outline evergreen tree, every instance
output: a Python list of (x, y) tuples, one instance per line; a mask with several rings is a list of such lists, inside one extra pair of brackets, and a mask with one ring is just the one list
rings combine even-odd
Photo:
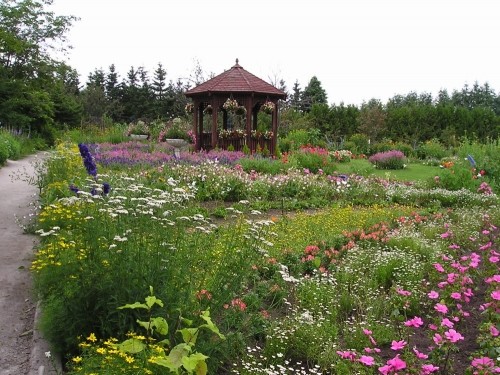
[(322, 88), (321, 83), (316, 76), (313, 76), (306, 87), (302, 93), (301, 98), (301, 104), (302, 110), (306, 111), (310, 110), (311, 106), (314, 104), (327, 104), (327, 96), (326, 91)]

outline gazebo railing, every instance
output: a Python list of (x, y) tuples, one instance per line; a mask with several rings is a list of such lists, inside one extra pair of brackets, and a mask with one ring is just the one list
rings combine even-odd
[[(258, 138), (250, 137), (247, 143), (246, 137), (218, 137), (217, 142), (217, 147), (220, 149), (226, 150), (231, 147), (235, 151), (243, 151), (244, 145), (247, 144), (249, 149), (252, 154), (258, 151), (263, 152), (267, 149), (270, 155), (274, 155), (275, 149), (272, 139), (268, 139), (261, 137)], [(212, 149), (211, 138), (211, 133), (205, 132), (201, 134), (200, 141), (200, 149), (207, 151)]]
[(275, 150), (274, 149), (274, 145), (272, 139), (266, 139), (261, 137), (259, 138), (255, 138), (251, 137), (249, 143), (249, 147), (252, 153), (254, 153), (260, 148), (261, 153), (264, 149), (265, 151), (266, 147), (269, 152), (269, 155), (274, 155)]
[(245, 144), (245, 139), (240, 137), (229, 137), (225, 138), (219, 137), (218, 140), (218, 147), (222, 149), (226, 150), (232, 146), (235, 152), (236, 151), (243, 151), (243, 148)]

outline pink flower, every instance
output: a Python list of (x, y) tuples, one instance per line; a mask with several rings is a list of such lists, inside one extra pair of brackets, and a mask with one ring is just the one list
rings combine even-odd
[(447, 232), (441, 234), (441, 238), (447, 238), (451, 236), (451, 234), (448, 230)]
[(444, 282), (440, 282), (437, 284), (438, 288), (442, 289), (446, 287), (448, 284), (448, 282), (446, 281), (442, 281)]
[(460, 247), (460, 246), (456, 244), (452, 244), (448, 247), (451, 249), (459, 249)]
[(448, 340), (452, 343), (458, 342), (460, 340), (464, 340), (464, 337), (458, 332), (453, 329), (448, 330), (450, 331), (445, 332), (445, 335)]
[(231, 306), (232, 306), (240, 310), (241, 311), (245, 311), (247, 306), (246, 305), (241, 299), (237, 298), (231, 301)]
[(491, 293), (491, 297), (495, 300), (500, 300), (500, 290), (496, 290), (492, 292)]
[(399, 294), (405, 296), (410, 296), (411, 294), (411, 292), (403, 290), (404, 289), (398, 288), (397, 287), (396, 292)]
[(417, 358), (422, 359), (427, 359), (428, 357), (429, 356), (425, 354), (421, 352), (420, 352), (415, 348), (414, 347), (413, 351), (415, 354)]
[(434, 267), (437, 271), (443, 273), (441, 272), (445, 272), (444, 268), (443, 267), (440, 263), (434, 263), (433, 265)]
[(445, 314), (448, 312), (448, 309), (446, 305), (439, 303), (437, 303), (434, 308), (434, 309), (440, 313)]
[(489, 331), (490, 329), (490, 334), (494, 337), (495, 337), (499, 336), (500, 332), (496, 327), (495, 325), (491, 325)]
[(440, 334), (436, 333), (433, 337), (433, 341), (434, 341), (436, 345), (441, 346), (443, 342), (443, 338)]
[(346, 359), (348, 359), (352, 361), (355, 359), (356, 355), (356, 353), (351, 351), (338, 351), (336, 352), (341, 358)]
[(452, 292), (454, 293), (451, 293), (451, 298), (455, 299), (456, 300), (460, 300), (461, 298), (461, 293), (456, 292)]
[(397, 341), (393, 340), (392, 342), (391, 349), (396, 351), (399, 350), (403, 349), (406, 346), (407, 342), (403, 340), (399, 341)]
[(363, 333), (366, 335), (372, 335), (373, 332), (372, 331), (367, 329), (363, 329)]
[(489, 261), (492, 263), (498, 263), (500, 259), (498, 256), (493, 256), (489, 258)]
[(482, 357), (480, 358), (474, 358), (472, 361), (471, 365), (479, 369), (489, 369), (493, 367), (494, 365), (494, 360), (488, 357)]
[(441, 323), (441, 326), (444, 326), (449, 328), (453, 328), (454, 324), (454, 323), (449, 320), (448, 318), (444, 318)]
[(426, 375), (430, 374), (439, 370), (439, 367), (435, 366), (431, 364), (425, 364), (421, 366), (421, 370), (422, 368), (421, 375)]
[(371, 366), (375, 364), (375, 361), (373, 357), (369, 356), (366, 356), (364, 355), (360, 357), (358, 361), (363, 364), (367, 366)]
[(435, 299), (439, 298), (439, 293), (435, 291), (432, 291), (428, 293), (428, 297), (431, 299)]
[(486, 279), (485, 280), (486, 283), (499, 282), (500, 282), (500, 275), (495, 275)]
[(406, 362), (400, 359), (398, 354), (396, 357), (387, 361), (387, 364), (391, 366), (393, 370), (397, 371), (402, 369), (406, 368)]
[(423, 325), (423, 320), (419, 317), (415, 317), (405, 322), (405, 326), (409, 327), (413, 327), (417, 328)]
[(485, 250), (491, 247), (492, 246), (492, 242), (491, 241), (487, 243), (486, 244), (479, 247), (479, 250)]
[(383, 366), (378, 368), (379, 372), (383, 375), (387, 375), (392, 371), (392, 367), (389, 365), (385, 365)]

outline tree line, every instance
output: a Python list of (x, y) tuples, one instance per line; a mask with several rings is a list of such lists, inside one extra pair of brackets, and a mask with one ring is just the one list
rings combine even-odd
[[(84, 85), (80, 82), (78, 71), (53, 57), (54, 52), (64, 52), (68, 47), (65, 35), (78, 18), (71, 16), (58, 16), (46, 9), (53, 0), (3, 0), (0, 4), (0, 126), (26, 133), (36, 132), (50, 139), (56, 129), (92, 124), (126, 123), (138, 120), (168, 119), (185, 115), (184, 108), (188, 101), (184, 94), (187, 89), (204, 81), (204, 73), (198, 63), (190, 79), (167, 79), (167, 71), (160, 62), (151, 75), (144, 67), (131, 67), (124, 78), (120, 78), (114, 63), (106, 70), (99, 68), (90, 73)], [(289, 93), (285, 81), (276, 79), (271, 83), (288, 93), (287, 100), (281, 103), (281, 128), (284, 133), (299, 127), (312, 130), (329, 139), (344, 139), (361, 132), (374, 141), (386, 138), (416, 143), (432, 138), (438, 138), (447, 143), (452, 143), (463, 136), (473, 136), (480, 140), (498, 137), (500, 125), (500, 96), (487, 83), (464, 87), (449, 94), (446, 90), (440, 91), (435, 99), (431, 94), (411, 92), (405, 95), (396, 95), (385, 103), (373, 98), (359, 106), (340, 104), (329, 105), (327, 95), (318, 78), (314, 75), (303, 90), (297, 80)]]

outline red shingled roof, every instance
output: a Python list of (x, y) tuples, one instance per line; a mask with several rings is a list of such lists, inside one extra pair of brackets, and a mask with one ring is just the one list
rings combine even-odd
[(243, 67), (238, 64), (238, 60), (236, 60), (236, 64), (229, 70), (187, 91), (184, 95), (189, 96), (210, 92), (231, 92), (254, 93), (269, 94), (282, 97), (284, 99), (286, 96), (285, 92), (264, 81), (256, 76), (243, 69)]

